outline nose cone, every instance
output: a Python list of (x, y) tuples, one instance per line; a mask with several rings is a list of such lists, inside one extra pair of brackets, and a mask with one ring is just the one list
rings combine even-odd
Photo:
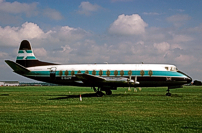
[(187, 84), (188, 84), (192, 82), (192, 78), (190, 77), (188, 77), (187, 80)]
[(192, 78), (186, 74), (180, 71), (177, 71), (180, 73), (186, 76), (187, 78), (186, 77), (187, 83), (188, 84), (192, 82)]

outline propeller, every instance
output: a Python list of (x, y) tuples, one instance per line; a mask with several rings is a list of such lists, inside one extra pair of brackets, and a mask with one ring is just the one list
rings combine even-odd
[[(138, 80), (137, 82), (137, 76), (134, 77), (134, 80), (131, 80), (131, 75), (129, 75), (129, 78), (127, 79), (128, 87), (129, 85), (128, 91), (132, 91), (131, 90), (130, 86), (131, 88), (131, 83), (132, 85), (139, 84)], [(134, 89), (134, 91), (137, 91), (137, 89)]]
[(135, 79), (133, 85), (138, 84), (140, 83), (137, 81), (137, 76), (135, 76)]
[(131, 83), (132, 85), (139, 84), (138, 80), (137, 82), (137, 76), (135, 76), (134, 80), (131, 80), (131, 75), (130, 75), (128, 80), (128, 84), (129, 86), (128, 90), (132, 90), (130, 88)]

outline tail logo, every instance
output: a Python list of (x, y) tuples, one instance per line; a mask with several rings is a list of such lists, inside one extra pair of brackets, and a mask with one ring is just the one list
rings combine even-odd
[(35, 60), (36, 58), (32, 51), (33, 50), (19, 50), (18, 53), (17, 60)]

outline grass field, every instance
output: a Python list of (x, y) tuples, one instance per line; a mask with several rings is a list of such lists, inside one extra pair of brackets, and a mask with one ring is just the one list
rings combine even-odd
[[(102, 97), (96, 97), (90, 88), (72, 87), (57, 87), (0, 87), (0, 132), (69, 132), (156, 132), (202, 132), (202, 87), (192, 86), (171, 90), (172, 96), (170, 97), (165, 96), (167, 88), (144, 88), (140, 91), (134, 92), (135, 91), (128, 92), (127, 88), (120, 88), (116, 91), (113, 91), (113, 95), (109, 96), (105, 95)], [(78, 100), (80, 93), (82, 96), (82, 102)]]

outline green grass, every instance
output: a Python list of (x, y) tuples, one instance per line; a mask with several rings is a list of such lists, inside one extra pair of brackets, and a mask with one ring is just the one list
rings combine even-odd
[[(142, 88), (142, 90), (137, 92), (132, 91), (128, 92), (127, 88), (118, 88), (118, 90), (113, 92), (111, 96), (96, 97), (90, 88), (72, 87), (57, 87), (0, 87), (0, 132), (77, 132), (156, 132), (202, 132), (202, 87), (192, 86), (171, 90), (172, 96), (170, 97), (165, 96), (166, 90), (168, 88)], [(82, 102), (78, 100), (81, 93), (82, 95)]]

